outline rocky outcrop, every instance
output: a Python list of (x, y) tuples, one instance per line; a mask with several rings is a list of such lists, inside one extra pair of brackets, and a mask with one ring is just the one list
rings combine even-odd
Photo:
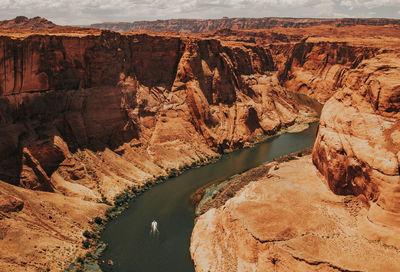
[(58, 26), (52, 22), (44, 18), (39, 17), (29, 18), (28, 18), (24, 16), (19, 16), (15, 18), (10, 20), (8, 20), (0, 21), (0, 28), (15, 29), (28, 29), (32, 30), (39, 29), (50, 29), (57, 28)]
[[(366, 37), (356, 42), (341, 43), (307, 38), (292, 44), (274, 44), (270, 46), (280, 84), (295, 91), (306, 93), (326, 102), (322, 112), (318, 134), (311, 156), (285, 163), (262, 166), (265, 173), (263, 177), (257, 177), (229, 200), (219, 205), (207, 205), (212, 208), (199, 216), (192, 234), (191, 252), (197, 271), (396, 271), (400, 270), (399, 256), (400, 238), (399, 211), (399, 125), (400, 93), (398, 45), (393, 44), (383, 37), (378, 42)], [(244, 174), (244, 179), (253, 177), (250, 171)], [(280, 57), (287, 54), (287, 59)]]
[(319, 133), (314, 147), (313, 158), (314, 163), (327, 180), (332, 192), (343, 195), (360, 195), (369, 206), (369, 212), (363, 223), (366, 235), (372, 239), (384, 240), (386, 243), (400, 247), (399, 236), (392, 233), (399, 232), (400, 225), (398, 220), (400, 211), (400, 199), (398, 195), (400, 183), (399, 169), (400, 153), (399, 137), (400, 129), (399, 123), (400, 97), (400, 82), (397, 75), (400, 71), (399, 55), (395, 57), (391, 54), (382, 54), (378, 58), (363, 62), (360, 68), (347, 73), (343, 79), (345, 87), (326, 103), (321, 118)]
[[(294, 122), (300, 110), (307, 109), (296, 104), (293, 95), (282, 90), (272, 75), (275, 67), (270, 50), (256, 46), (224, 46), (218, 40), (141, 35), (126, 36), (104, 31), (101, 36), (89, 36), (82, 38), (55, 36), (32, 36), (21, 40), (3, 37), (0, 42), (1, 49), (0, 90), (2, 106), (0, 116), (2, 136), (0, 143), (2, 179), (12, 184), (44, 190), (54, 190), (49, 179), (65, 159), (71, 160), (71, 153), (82, 147), (90, 147), (92, 151), (118, 150), (118, 154), (128, 154), (126, 143), (135, 142), (133, 150), (155, 148), (149, 161), (159, 166), (143, 172), (164, 173), (160, 168), (178, 168), (187, 163), (171, 160), (159, 161), (158, 156), (166, 157), (164, 144), (181, 140), (187, 152), (194, 150), (203, 155), (189, 156), (191, 160), (197, 160), (225, 149), (238, 148), (258, 135), (272, 133), (281, 127)], [(174, 129), (180, 127), (189, 134), (180, 134)]]
[(220, 208), (212, 208), (198, 218), (192, 234), (190, 251), (195, 264), (196, 271), (334, 271), (398, 271), (400, 267), (400, 255), (397, 249), (364, 237), (361, 231), (362, 227), (358, 224), (365, 216), (366, 211), (361, 200), (353, 196), (337, 196), (324, 184), (323, 179), (311, 161), (311, 156), (305, 156), (283, 163), (273, 163), (259, 167), (264, 174), (255, 178), (253, 173), (257, 168), (242, 175), (242, 179), (246, 179), (247, 175), (254, 180), (237, 193)]
[[(275, 45), (272, 50), (276, 59), (281, 59), (285, 60), (280, 66), (278, 77), (282, 85), (291, 90), (306, 94), (315, 98), (324, 103), (342, 86), (343, 75), (346, 71), (357, 68), (360, 63), (365, 59), (371, 58), (378, 52), (378, 48), (370, 47), (358, 47), (350, 45), (346, 43), (332, 42), (322, 42), (314, 43), (305, 40), (289, 47), (286, 45)], [(282, 57), (282, 55), (289, 55), (289, 58)]]
[(204, 20), (196, 19), (179, 19), (148, 21), (139, 21), (130, 23), (124, 22), (111, 22), (95, 24), (90, 25), (90, 27), (116, 31), (132, 31), (143, 30), (159, 32), (168, 31), (178, 33), (205, 33), (223, 28), (238, 29), (268, 29), (277, 27), (288, 28), (300, 28), (311, 27), (321, 25), (328, 25), (338, 27), (361, 25), (381, 26), (391, 24), (399, 25), (400, 21), (395, 19), (378, 19), (372, 18), (368, 19), (356, 18), (330, 19), (276, 18), (223, 18), (221, 19), (208, 19)]
[(47, 271), (62, 271), (70, 261), (76, 258), (77, 251), (80, 251), (83, 230), (91, 228), (89, 223), (95, 217), (104, 213), (108, 205), (83, 200), (73, 197), (67, 197), (60, 194), (29, 190), (0, 182), (0, 271)]

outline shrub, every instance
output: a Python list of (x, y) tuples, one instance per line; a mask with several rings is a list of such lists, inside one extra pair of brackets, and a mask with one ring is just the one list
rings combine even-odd
[(160, 181), (163, 182), (167, 179), (166, 178), (165, 176), (162, 176), (158, 177), (159, 182)]
[(83, 236), (89, 239), (93, 236), (92, 235), (88, 230), (86, 230), (83, 232)]
[(99, 217), (95, 217), (94, 220), (95, 223), (99, 225), (102, 225), (103, 223), (103, 219)]
[(125, 192), (117, 196), (114, 200), (115, 205), (117, 206), (121, 206), (129, 200), (129, 198), (128, 193)]
[(111, 205), (111, 204), (107, 199), (105, 196), (102, 196), (101, 204), (102, 203), (103, 203), (107, 205)]
[(116, 207), (112, 207), (112, 208), (107, 209), (105, 213), (105, 216), (109, 219), (113, 218), (115, 215), (115, 211), (116, 213), (117, 209)]
[(171, 169), (169, 176), (170, 177), (175, 177), (179, 175), (179, 171), (175, 168)]
[(90, 247), (90, 242), (87, 240), (83, 240), (82, 243), (83, 247), (87, 249), (88, 248)]
[(83, 258), (79, 256), (78, 258), (77, 256), (76, 262), (79, 263), (83, 263), (84, 262)]

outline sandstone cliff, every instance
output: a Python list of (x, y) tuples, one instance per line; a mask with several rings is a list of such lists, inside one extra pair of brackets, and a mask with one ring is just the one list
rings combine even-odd
[(312, 163), (310, 155), (300, 158), (295, 158), (288, 162), (264, 165), (242, 175), (242, 179), (249, 179), (253, 181), (237, 193), (221, 207), (211, 209), (198, 218), (193, 231), (190, 248), (196, 271), (327, 271), (331, 272), (344, 271), (369, 271), (373, 272), (388, 271), (398, 271), (400, 267), (400, 254), (398, 248), (388, 246), (384, 243), (363, 236), (359, 223), (365, 216), (366, 211), (361, 201), (355, 197), (335, 195), (322, 181), (322, 177)]
[[(331, 39), (326, 33), (315, 44), (315, 36), (290, 45), (276, 44), (270, 46), (281, 84), (291, 89), (306, 93), (326, 102), (322, 112), (319, 131), (311, 156), (284, 163), (273, 163), (244, 174), (252, 181), (221, 206), (215, 205), (199, 217), (192, 234), (191, 253), (198, 271), (400, 271), (399, 212), (399, 130), (399, 63), (398, 46), (387, 37), (381, 37), (379, 42), (373, 37), (358, 32), (352, 42), (342, 43), (326, 42)], [(278, 54), (288, 54), (288, 59), (280, 63)], [(347, 37), (335, 41), (350, 41)]]
[(314, 163), (326, 179), (332, 191), (338, 194), (347, 195), (354, 195), (362, 197), (368, 206), (368, 214), (362, 223), (364, 234), (371, 239), (383, 240), (385, 243), (399, 247), (400, 243), (399, 236), (400, 231), (399, 214), (400, 200), (398, 194), (400, 182), (400, 147), (399, 143), (400, 139), (399, 115), (400, 105), (400, 83), (398, 76), (400, 69), (399, 55), (394, 54), (382, 54), (378, 58), (364, 62), (360, 68), (347, 73), (343, 80), (343, 88), (332, 98), (325, 105), (321, 119), (319, 132), (314, 148), (313, 159)]
[[(46, 268), (61, 269), (81, 251), (79, 238), (83, 230), (89, 227), (90, 218), (102, 214), (107, 206), (99, 202), (111, 201), (127, 187), (139, 185), (157, 176), (166, 176), (170, 171), (215, 157), (227, 149), (239, 148), (259, 135), (272, 134), (281, 128), (316, 114), (308, 103), (297, 96), (295, 92), (305, 93), (324, 102), (338, 91), (335, 97), (340, 97), (346, 88), (357, 90), (357, 84), (367, 75), (380, 77), (394, 70), (394, 64), (387, 68), (374, 69), (369, 63), (379, 63), (386, 56), (392, 56), (400, 41), (398, 26), (385, 27), (328, 27), (316, 27), (300, 33), (298, 29), (284, 29), (269, 31), (241, 31), (226, 30), (200, 35), (186, 35), (133, 33), (119, 34), (114, 32), (67, 28), (41, 31), (28, 31), (0, 30), (0, 172), (0, 256), (0, 271), (33, 271)], [(367, 103), (376, 105), (380, 116), (390, 123), (398, 117), (393, 109), (398, 101), (392, 74), (383, 79), (372, 80)], [(393, 85), (392, 92), (376, 92), (376, 81)], [(323, 173), (330, 173), (331, 167), (321, 154), (318, 164)], [(390, 192), (389, 180), (383, 190), (388, 198), (395, 199), (395, 190)], [(359, 186), (347, 192), (363, 195), (359, 188), (367, 187), (360, 179)], [(338, 181), (326, 174), (334, 189)], [(386, 204), (383, 211), (393, 211), (392, 204)], [(344, 262), (328, 259), (340, 267)], [(372, 70), (366, 74), (362, 72), (365, 67)], [(339, 202), (343, 198), (330, 196)], [(324, 263), (324, 255), (317, 259)], [(18, 258), (13, 257), (18, 250)]]
[[(263, 46), (224, 42), (214, 39), (189, 36), (134, 34), (125, 35), (105, 31), (101, 33), (44, 35), (0, 36), (0, 192), (4, 197), (0, 228), (3, 235), (0, 242), (9, 244), (1, 248), (0, 270), (33, 271), (46, 268), (61, 269), (81, 251), (79, 238), (82, 232), (89, 227), (90, 218), (104, 213), (105, 205), (96, 202), (110, 201), (127, 187), (142, 184), (157, 176), (167, 176), (170, 171), (215, 157), (225, 149), (239, 148), (257, 136), (274, 133), (281, 128), (293, 124), (297, 118), (312, 117), (315, 113), (307, 103), (303, 103), (293, 94), (280, 86), (276, 76), (276, 68), (271, 51)], [(80, 220), (75, 210), (78, 206), (82, 207)], [(66, 222), (58, 219), (64, 211)], [(23, 246), (17, 258), (12, 256)], [(19, 223), (29, 219), (30, 225)], [(33, 257), (42, 252), (41, 257)], [(48, 238), (40, 239), (41, 234)], [(33, 258), (35, 262), (26, 261)]]
[[(155, 162), (158, 156), (156, 145), (163, 149), (174, 142), (181, 141), (183, 149), (191, 153), (200, 147), (198, 151), (207, 150), (205, 154), (195, 156), (190, 159), (199, 159), (206, 154), (210, 155), (227, 148), (236, 148), (260, 134), (272, 133), (282, 126), (293, 123), (300, 109), (291, 103), (291, 95), (282, 90), (270, 75), (275, 68), (270, 50), (255, 46), (242, 46), (228, 47), (215, 40), (139, 35), (125, 36), (105, 31), (101, 36), (88, 36), (84, 38), (45, 36), (33, 36), (20, 40), (5, 37), (0, 40), (2, 62), (0, 91), (2, 105), (1, 118), (3, 137), (0, 145), (3, 174), (3, 180), (29, 188), (52, 191), (54, 186), (50, 184), (50, 177), (60, 164), (79, 148), (90, 146), (92, 151), (117, 150), (123, 156), (132, 148), (123, 145), (134, 141), (135, 149), (155, 148), (151, 161)], [(155, 163), (170, 168), (178, 168), (185, 163), (174, 160), (173, 164), (162, 161)], [(158, 166), (144, 172), (162, 173)], [(177, 135), (179, 126), (189, 133)], [(170, 123), (174, 123), (174, 129), (169, 130)]]

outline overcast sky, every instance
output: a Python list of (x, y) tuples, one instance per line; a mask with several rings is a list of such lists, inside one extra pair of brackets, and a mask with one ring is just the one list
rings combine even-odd
[(122, 21), (129, 22), (141, 20), (150, 20), (180, 18), (220, 18), (224, 16), (233, 17), (324, 17), (328, 18), (335, 17), (375, 17), (400, 18), (400, 0), (57, 0), (0, 0), (0, 20), (11, 19), (19, 15), (23, 15), (29, 17), (40, 16), (62, 25), (77, 25), (101, 22), (115, 22)]

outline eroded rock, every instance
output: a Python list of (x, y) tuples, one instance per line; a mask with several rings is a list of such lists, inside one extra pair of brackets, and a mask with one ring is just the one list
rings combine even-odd
[[(376, 59), (363, 62), (362, 68), (348, 73), (345, 77), (347, 86), (327, 102), (322, 113), (318, 136), (314, 146), (313, 157), (314, 163), (327, 180), (332, 191), (338, 194), (362, 196), (370, 208), (365, 224), (365, 230), (370, 238), (379, 239), (383, 233), (388, 232), (399, 231), (400, 200), (398, 193), (400, 188), (399, 163), (400, 147), (397, 136), (400, 130), (398, 89), (400, 85), (397, 75), (399, 71), (400, 63), (390, 55), (383, 55)], [(387, 237), (382, 238), (385, 242), (400, 247), (398, 235), (394, 235), (391, 239)]]
[(282, 164), (275, 168), (273, 163), (265, 175), (254, 180), (219, 208), (212, 208), (197, 219), (192, 235), (190, 248), (196, 271), (383, 271), (396, 271), (400, 269), (400, 257), (398, 249), (364, 238), (360, 223), (368, 211), (360, 199), (353, 196), (349, 197), (335, 195), (324, 182), (318, 171), (313, 164), (309, 155)]

